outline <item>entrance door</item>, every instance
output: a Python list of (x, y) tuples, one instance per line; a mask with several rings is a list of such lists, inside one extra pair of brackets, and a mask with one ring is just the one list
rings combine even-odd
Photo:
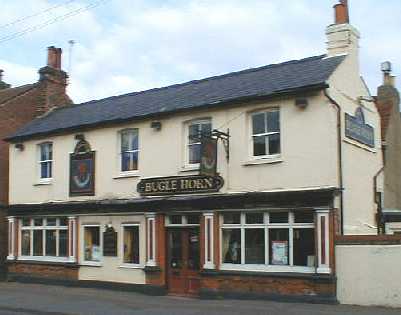
[(167, 274), (169, 293), (180, 295), (197, 295), (200, 287), (200, 277), (199, 273), (200, 265), (200, 251), (199, 228), (186, 229), (182, 228), (180, 229), (172, 229), (168, 231), (168, 236), (167, 245), (168, 249)]

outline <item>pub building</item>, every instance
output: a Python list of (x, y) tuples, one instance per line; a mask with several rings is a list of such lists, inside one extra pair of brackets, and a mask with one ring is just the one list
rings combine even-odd
[(172, 86), (98, 100), (56, 109), (28, 124), (7, 139), (10, 144), (10, 168), (9, 245), (8, 265), (10, 280), (59, 282), (127, 288), (153, 294), (174, 294), (207, 297), (250, 297), (296, 299), (306, 301), (336, 302), (335, 234), (375, 234), (377, 208), (374, 201), (373, 178), (383, 165), (380, 150), (380, 118), (359, 72), (359, 31), (349, 24), (347, 2), (342, 0), (335, 8), (335, 23), (327, 27), (327, 54), (228, 74)]

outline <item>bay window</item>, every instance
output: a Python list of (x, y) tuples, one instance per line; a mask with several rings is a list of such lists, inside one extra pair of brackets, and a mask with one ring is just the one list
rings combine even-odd
[(250, 269), (272, 271), (288, 271), (313, 272), (316, 266), (315, 233), (314, 213), (311, 211), (298, 211), (290, 212), (286, 211), (276, 212), (268, 212), (264, 211), (254, 212), (241, 212), (229, 212), (221, 214), (221, 257), (222, 269)]
[(265, 111), (251, 114), (251, 128), (252, 132), (251, 137), (252, 147), (251, 151), (254, 158), (258, 158), (269, 157), (280, 155), (281, 151), (280, 121), (280, 113), (278, 109), (273, 109)]
[(20, 220), (21, 224), (20, 233), (20, 242), (19, 246), (21, 259), (58, 260), (62, 260), (67, 259), (68, 243), (68, 228), (67, 219), (63, 218), (25, 218)]

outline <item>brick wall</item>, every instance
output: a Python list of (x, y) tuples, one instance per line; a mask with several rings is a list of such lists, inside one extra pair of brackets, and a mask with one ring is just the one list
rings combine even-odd
[(11, 279), (15, 276), (24, 277), (28, 277), (45, 279), (68, 280), (78, 280), (78, 266), (74, 265), (70, 266), (62, 265), (40, 264), (20, 263), (11, 263), (8, 267), (8, 271)]

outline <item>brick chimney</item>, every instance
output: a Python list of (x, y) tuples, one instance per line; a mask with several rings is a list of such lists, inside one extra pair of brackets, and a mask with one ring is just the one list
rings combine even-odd
[(358, 30), (350, 24), (348, 0), (340, 0), (338, 4), (334, 5), (334, 17), (335, 21), (334, 24), (328, 26), (326, 30), (327, 42), (328, 55), (331, 56), (342, 54), (353, 54), (358, 55), (359, 44), (360, 34)]
[(37, 109), (39, 115), (45, 113), (50, 109), (54, 107), (61, 107), (72, 103), (66, 93), (67, 81), (68, 77), (67, 73), (62, 70), (62, 49), (52, 46), (48, 48), (47, 61), (47, 65), (39, 70), (39, 83), (42, 89), (42, 95), (44, 99), (43, 105)]
[(11, 85), (6, 83), (6, 82), (3, 81), (3, 74), (4, 72), (1, 68), (0, 71), (0, 90), (6, 89), (11, 87)]
[(376, 105), (380, 115), (381, 119), (381, 126), (382, 140), (385, 141), (386, 137), (387, 131), (390, 121), (392, 115), (400, 115), (400, 96), (398, 91), (395, 85), (395, 78), (392, 74), (392, 65), (389, 61), (382, 63), (381, 69), (383, 73), (383, 84), (379, 86), (377, 92)]

